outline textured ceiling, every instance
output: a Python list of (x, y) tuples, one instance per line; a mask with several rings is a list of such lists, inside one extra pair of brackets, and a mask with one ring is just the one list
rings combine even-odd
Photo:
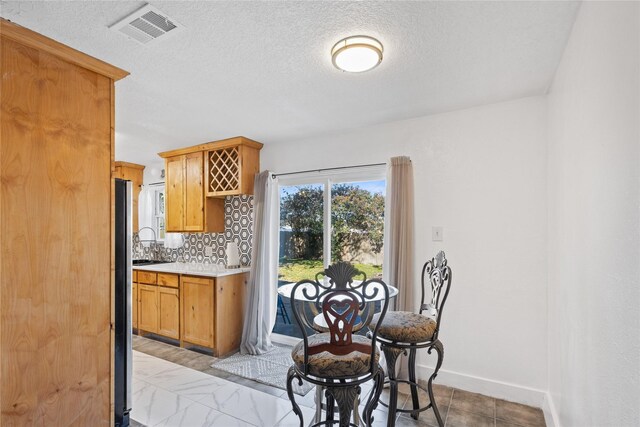
[[(158, 160), (156, 152), (242, 134), (268, 144), (277, 142), (544, 93), (550, 83), (561, 56), (579, 4), (574, 2), (179, 2), (154, 1), (150, 2), (187, 28), (181, 34), (143, 46), (106, 28), (146, 3), (127, 1), (45, 2), (0, 2), (1, 16), (131, 72), (130, 76), (117, 83), (116, 155), (119, 159), (148, 164)], [(368, 73), (353, 75), (340, 72), (333, 67), (328, 53), (334, 43), (343, 37), (363, 33), (377, 38), (385, 45), (383, 64)]]

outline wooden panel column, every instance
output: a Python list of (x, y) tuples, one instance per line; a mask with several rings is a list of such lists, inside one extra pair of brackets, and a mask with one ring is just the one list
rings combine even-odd
[(0, 424), (8, 426), (36, 425), (41, 426), (85, 425), (107, 426), (112, 423), (112, 402), (113, 230), (113, 182), (111, 178), (113, 158), (113, 81), (126, 76), (125, 72), (0, 18), (1, 47), (0, 195)]

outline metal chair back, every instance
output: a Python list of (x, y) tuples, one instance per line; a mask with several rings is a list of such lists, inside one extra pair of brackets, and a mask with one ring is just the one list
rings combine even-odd
[[(292, 295), (296, 295), (298, 288), (302, 287), (302, 294), (308, 301), (303, 301), (292, 298), (291, 303), (292, 311), (296, 320), (302, 331), (304, 344), (304, 372), (308, 374), (308, 364), (309, 356), (326, 351), (334, 355), (345, 355), (354, 351), (371, 354), (369, 372), (373, 374), (377, 368), (375, 360), (377, 330), (381, 322), (377, 323), (371, 334), (371, 342), (366, 344), (354, 342), (352, 338), (357, 318), (361, 322), (360, 314), (370, 309), (379, 293), (384, 292), (384, 298), (381, 302), (381, 320), (386, 314), (389, 302), (389, 288), (382, 280), (376, 278), (367, 279), (366, 274), (355, 269), (351, 264), (344, 262), (339, 262), (330, 266), (322, 272), (317, 273), (314, 280), (303, 280), (295, 284), (292, 290)], [(313, 319), (314, 311), (321, 311), (327, 325), (330, 336), (330, 342), (309, 347), (309, 330), (317, 332)], [(316, 310), (307, 310), (304, 303), (314, 305)], [(362, 281), (353, 281), (356, 276), (361, 276)]]
[[(437, 323), (435, 331), (432, 340), (436, 341), (440, 329), (443, 311), (450, 289), (452, 274), (451, 269), (447, 264), (447, 260), (444, 251), (439, 251), (435, 257), (425, 263), (422, 270), (422, 292), (420, 310), (420, 314), (426, 314), (434, 317)], [(427, 292), (427, 281), (429, 284), (429, 292)], [(425, 298), (429, 299), (425, 303)]]

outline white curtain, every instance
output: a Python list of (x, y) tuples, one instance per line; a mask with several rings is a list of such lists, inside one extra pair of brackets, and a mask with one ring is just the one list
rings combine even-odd
[(276, 322), (277, 298), (277, 279), (279, 243), (279, 207), (278, 184), (277, 180), (270, 171), (265, 171), (256, 175), (254, 183), (253, 236), (253, 241), (250, 276), (245, 304), (243, 333), (240, 350), (242, 354), (261, 354), (267, 352), (273, 348), (270, 338), (271, 332)]
[(385, 218), (387, 219), (384, 245), (385, 251), (385, 258), (383, 271), (385, 282), (398, 288), (399, 292), (395, 302), (395, 309), (399, 311), (414, 311), (416, 307), (414, 296), (414, 195), (413, 170), (410, 158), (405, 156), (390, 158), (387, 191), (387, 200)]

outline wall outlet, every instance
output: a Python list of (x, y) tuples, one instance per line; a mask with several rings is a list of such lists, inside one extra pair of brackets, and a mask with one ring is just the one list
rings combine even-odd
[(432, 227), (432, 241), (443, 241), (443, 227), (441, 226), (436, 226)]
[(213, 247), (209, 246), (205, 246), (205, 256), (209, 257), (213, 256)]

